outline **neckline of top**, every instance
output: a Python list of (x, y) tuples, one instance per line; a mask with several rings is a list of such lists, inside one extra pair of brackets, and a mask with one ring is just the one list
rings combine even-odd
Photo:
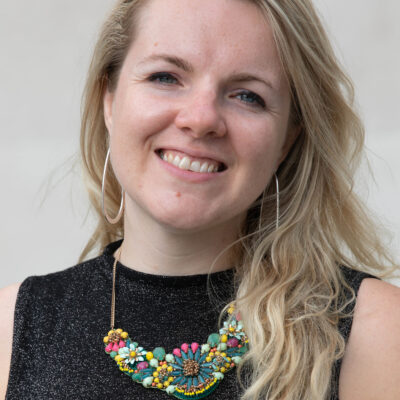
[[(228, 283), (232, 286), (234, 274), (234, 267), (223, 271), (213, 272), (206, 274), (184, 275), (163, 275), (151, 274), (139, 271), (126, 266), (118, 261), (117, 266), (117, 274), (130, 280), (144, 284), (175, 288), (181, 288), (198, 286), (201, 287), (206, 287), (209, 278), (212, 285), (219, 285)], [(115, 260), (114, 255), (115, 251), (119, 248), (123, 241), (124, 240), (118, 240), (107, 245), (104, 249), (102, 256), (105, 261), (107, 269), (111, 272)]]

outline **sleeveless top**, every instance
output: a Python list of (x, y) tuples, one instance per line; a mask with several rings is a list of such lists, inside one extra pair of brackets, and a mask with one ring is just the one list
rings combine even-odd
[[(157, 400), (170, 397), (159, 389), (145, 388), (122, 373), (111, 358), (105, 353), (103, 340), (110, 328), (110, 304), (111, 298), (113, 254), (122, 241), (118, 241), (107, 246), (102, 255), (66, 270), (42, 276), (32, 276), (23, 281), (18, 293), (15, 311), (11, 365), (6, 400), (71, 399)], [(206, 343), (210, 333), (218, 333), (218, 316), (224, 305), (234, 299), (233, 269), (210, 274), (210, 281), (207, 285), (207, 274), (184, 276), (165, 276), (148, 274), (136, 271), (117, 263), (115, 327), (126, 330), (132, 338), (148, 351), (160, 346), (165, 347), (167, 354), (183, 343)], [(242, 390), (237, 381), (235, 369), (227, 373), (215, 391), (207, 397), (211, 400), (238, 399)], [(362, 280), (370, 275), (344, 268), (346, 279), (357, 293)], [(334, 365), (331, 400), (338, 399), (337, 392), (340, 361)], [(345, 318), (339, 325), (340, 332), (347, 339), (351, 328), (352, 318)], [(211, 295), (208, 294), (207, 288), (211, 289)]]

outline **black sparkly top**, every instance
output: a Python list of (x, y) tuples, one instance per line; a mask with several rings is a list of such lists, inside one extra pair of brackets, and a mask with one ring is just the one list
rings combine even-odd
[[(101, 256), (65, 270), (43, 276), (31, 276), (21, 284), (16, 303), (11, 365), (6, 400), (39, 400), (43, 399), (94, 400), (110, 399), (127, 400), (156, 400), (174, 398), (157, 389), (145, 388), (122, 373), (111, 358), (105, 353), (103, 340), (110, 328), (110, 305), (111, 297), (113, 254), (121, 242), (109, 244)], [(165, 276), (148, 274), (136, 271), (117, 263), (115, 327), (128, 331), (130, 336), (148, 351), (160, 346), (164, 347), (167, 353), (184, 343), (206, 343), (210, 333), (218, 333), (218, 316), (224, 305), (234, 298), (233, 270), (212, 273), (207, 284), (207, 274), (184, 276)], [(238, 400), (241, 390), (237, 382), (236, 370), (227, 373), (215, 391), (207, 397), (211, 400)], [(357, 292), (363, 278), (369, 275), (345, 269), (346, 278)], [(339, 328), (346, 339), (349, 334), (352, 320), (348, 318), (343, 321)], [(338, 362), (334, 369), (334, 379), (336, 383), (340, 367)], [(332, 400), (337, 399), (337, 382), (332, 389)]]

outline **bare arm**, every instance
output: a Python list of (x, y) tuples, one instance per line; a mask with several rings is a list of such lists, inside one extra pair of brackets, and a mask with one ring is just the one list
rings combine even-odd
[(14, 313), (17, 295), (20, 284), (16, 284), (0, 289), (0, 331), (2, 335), (2, 340), (0, 340), (0, 399), (4, 399), (6, 394), (9, 373), (11, 356), (13, 335)]
[(400, 289), (388, 283), (373, 279), (365, 279), (361, 285), (356, 304), (353, 325), (343, 360), (339, 383), (339, 394), (340, 400), (400, 400)]

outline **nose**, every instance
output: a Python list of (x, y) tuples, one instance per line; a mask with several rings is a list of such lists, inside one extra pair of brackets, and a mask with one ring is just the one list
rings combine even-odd
[(219, 105), (217, 95), (210, 90), (202, 91), (194, 91), (182, 101), (182, 105), (177, 114), (175, 120), (175, 125), (181, 130), (195, 138), (201, 138), (206, 136), (215, 137), (223, 137), (226, 133), (226, 124)]

